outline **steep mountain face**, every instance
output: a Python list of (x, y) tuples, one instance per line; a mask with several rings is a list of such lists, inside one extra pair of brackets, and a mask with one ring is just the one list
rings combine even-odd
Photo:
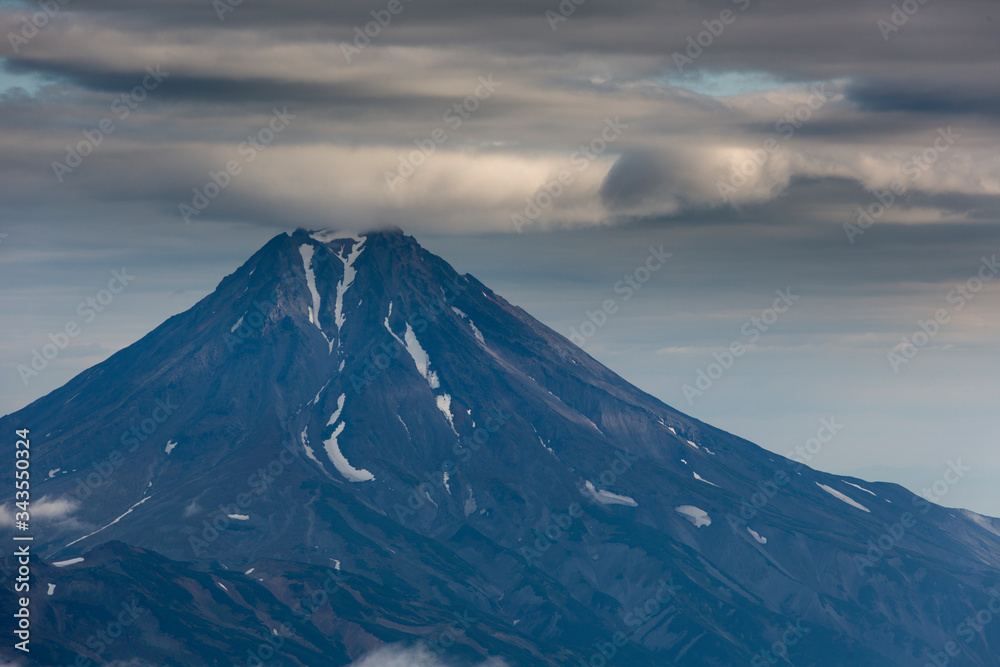
[[(326, 599), (297, 623), (304, 629), (276, 650), (277, 664), (346, 664), (385, 642), (425, 639), (461, 665), (496, 655), (514, 664), (729, 665), (733, 664), (918, 665), (959, 658), (969, 665), (994, 665), (1000, 652), (1000, 623), (985, 622), (1000, 610), (1000, 521), (929, 504), (900, 487), (819, 473), (680, 413), (634, 387), (469, 275), (461, 275), (397, 230), (357, 236), (301, 230), (277, 236), (197, 305), (25, 409), (0, 419), (0, 432), (31, 428), (35, 503), (47, 508), (33, 548), (51, 562), (85, 559), (62, 568), (55, 595), (43, 600), (54, 619), (66, 619), (87, 603), (113, 611), (102, 590), (138, 590), (150, 609), (192, 596), (193, 616), (177, 631), (213, 647), (201, 664), (246, 659), (247, 642), (270, 633), (335, 573)], [(133, 655), (161, 664), (200, 664), (170, 641), (169, 623), (136, 624)], [(53, 645), (67, 653), (92, 651), (63, 620)], [(161, 574), (161, 589), (142, 589), (136, 571)], [(12, 508), (13, 472), (5, 469), (1, 497)], [(14, 457), (12, 440), (3, 441), (4, 456)]]

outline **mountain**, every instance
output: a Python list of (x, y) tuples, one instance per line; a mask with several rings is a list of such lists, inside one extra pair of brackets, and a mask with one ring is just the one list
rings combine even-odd
[[(1000, 624), (988, 622), (1000, 611), (1000, 520), (936, 506), (898, 486), (821, 473), (680, 413), (636, 388), (470, 275), (462, 275), (398, 230), (358, 235), (300, 230), (275, 237), (198, 304), (21, 411), (0, 419), (0, 433), (31, 429), (36, 567), (36, 624), (55, 665), (78, 653), (95, 662), (134, 658), (154, 665), (249, 664), (256, 651), (272, 652), (267, 664), (344, 665), (385, 644), (425, 644), (445, 664), (474, 664), (493, 656), (513, 665), (852, 665), (999, 664)], [(148, 611), (101, 652), (88, 644), (94, 619), (113, 618), (130, 602)], [(0, 481), (8, 516), (14, 504), (12, 466)], [(14, 440), (5, 438), (2, 455), (14, 460)], [(7, 515), (0, 539), (14, 533)], [(957, 461), (948, 482), (965, 472)], [(51, 597), (40, 585), (56, 583)]]

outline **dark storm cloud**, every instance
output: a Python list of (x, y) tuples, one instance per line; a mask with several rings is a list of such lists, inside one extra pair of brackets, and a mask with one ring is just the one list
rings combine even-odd
[[(173, 72), (168, 75), (163, 85), (157, 90), (155, 98), (162, 101), (241, 105), (247, 103), (273, 103), (277, 101), (293, 102), (300, 105), (320, 106), (345, 110), (404, 107), (403, 111), (416, 113), (429, 110), (437, 110), (447, 99), (443, 97), (393, 94), (380, 88), (376, 81), (359, 81), (340, 83), (318, 83), (311, 81), (260, 77), (202, 76)], [(28, 60), (8, 59), (8, 70), (17, 73), (36, 72), (47, 78), (99, 92), (119, 93), (133, 89), (148, 73), (143, 67), (128, 71), (111, 71), (69, 63), (36, 63)]]
[(665, 179), (669, 177), (670, 170), (659, 154), (647, 150), (637, 149), (626, 152), (622, 155), (608, 173), (601, 187), (600, 193), (603, 201), (610, 208), (639, 205), (662, 187)]
[(940, 83), (877, 81), (862, 81), (848, 87), (846, 94), (864, 110), (878, 112), (897, 112), (959, 116), (970, 114), (992, 116), (1000, 116), (1000, 91), (994, 86), (972, 85), (949, 85)]
[[(227, 27), (238, 22), (240, 27), (255, 26), (268, 28), (304, 25), (322, 27), (362, 24), (372, 19), (370, 12), (386, 9), (387, 1), (373, 2), (362, 0), (332, 3), (317, 3), (305, 0), (254, 2), (213, 2), (209, 0), (156, 0), (144, 2), (139, 15), (135, 3), (124, 0), (97, 0), (78, 7), (72, 7), (71, 11), (109, 17), (117, 17), (126, 22), (155, 21), (161, 25), (202, 26), (206, 23), (219, 23), (220, 12)], [(480, 20), (528, 17), (536, 18), (548, 10), (557, 10), (559, 1), (540, 3), (535, 0), (506, 0), (502, 3), (469, 3), (462, 0), (401, 0), (402, 8), (400, 16), (413, 15), (413, 20), (434, 23), (474, 23)], [(658, 3), (632, 0), (619, 2), (590, 0), (586, 13), (598, 17), (622, 17), (642, 12)], [(233, 11), (218, 10), (225, 5), (231, 7)]]

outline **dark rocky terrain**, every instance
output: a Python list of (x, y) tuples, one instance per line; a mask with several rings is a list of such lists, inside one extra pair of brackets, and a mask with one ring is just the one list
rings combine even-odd
[[(54, 509), (35, 521), (35, 638), (31, 665), (72, 664), (78, 654), (98, 664), (138, 658), (137, 665), (228, 665), (232, 664), (345, 665), (386, 643), (425, 642), (444, 664), (476, 664), (492, 656), (518, 665), (639, 665), (877, 665), (1000, 664), (1000, 622), (975, 622), (976, 613), (1000, 605), (1000, 521), (930, 504), (901, 487), (820, 473), (689, 417), (635, 388), (541, 323), (395, 230), (356, 237), (301, 231), (277, 236), (197, 305), (23, 410), (0, 419), (2, 457), (13, 460), (14, 429), (31, 428), (34, 502)], [(131, 604), (144, 610), (117, 640), (96, 647), (87, 641)], [(13, 472), (3, 470), (0, 501), (13, 506)]]

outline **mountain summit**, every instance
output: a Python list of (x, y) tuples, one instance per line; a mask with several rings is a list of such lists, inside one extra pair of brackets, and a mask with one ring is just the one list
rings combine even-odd
[[(122, 589), (151, 612), (136, 623), (139, 639), (97, 650), (69, 626), (51, 637), (53, 659), (115, 655), (168, 664), (242, 663), (263, 637), (282, 636), (279, 664), (345, 664), (386, 643), (423, 640), (445, 660), (469, 664), (494, 655), (513, 665), (730, 665), (735, 664), (920, 665), (960, 655), (969, 665), (993, 665), (1000, 652), (1000, 623), (984, 623), (980, 611), (1000, 604), (1000, 522), (968, 512), (941, 508), (896, 486), (821, 473), (684, 415), (633, 386), (470, 275), (462, 275), (398, 230), (361, 234), (299, 231), (276, 236), (197, 305), (30, 406), (0, 420), (3, 432), (32, 429), (35, 493), (53, 508), (33, 547), (46, 557), (38, 576), (55, 583), (57, 595), (40, 598), (41, 614), (70, 623), (96, 591)], [(171, 614), (184, 614), (183, 628), (170, 625)], [(13, 489), (13, 471), (6, 471), (2, 489)]]

